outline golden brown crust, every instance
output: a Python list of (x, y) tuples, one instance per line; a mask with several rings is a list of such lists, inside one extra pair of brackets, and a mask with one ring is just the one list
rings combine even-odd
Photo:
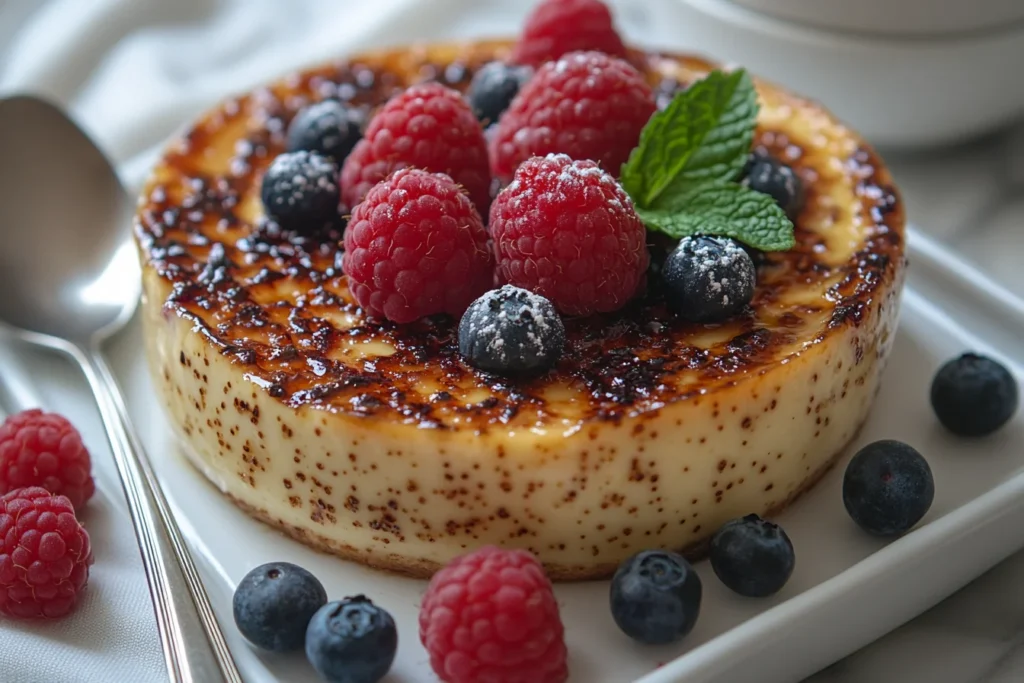
[[(656, 296), (644, 297), (617, 314), (568, 321), (568, 348), (555, 373), (533, 380), (512, 382), (472, 370), (458, 358), (453, 321), (441, 317), (402, 327), (365, 319), (350, 297), (341, 271), (337, 233), (320, 240), (294, 239), (266, 227), (258, 203), (258, 179), (272, 157), (283, 150), (283, 131), (294, 112), (311, 99), (334, 95), (368, 111), (411, 82), (435, 77), (463, 89), (477, 66), (505, 53), (507, 42), (481, 42), (379, 52), (303, 72), (250, 95), (231, 100), (201, 119), (166, 156), (155, 172), (138, 213), (136, 232), (145, 262), (173, 286), (165, 311), (189, 319), (208, 341), (263, 385), (270, 395), (292, 407), (310, 406), (364, 418), (402, 421), (422, 427), (447, 429), (469, 417), (478, 431), (494, 425), (532, 424), (566, 418), (583, 423), (654, 413), (661, 405), (733, 385), (797, 351), (804, 341), (820, 341), (845, 326), (857, 325), (879, 288), (891, 286), (903, 261), (903, 208), (888, 172), (873, 151), (849, 131), (841, 130), (842, 156), (821, 157), (801, 138), (815, 135), (815, 130), (797, 132), (771, 121), (760, 128), (756, 143), (789, 160), (809, 187), (807, 208), (797, 221), (798, 246), (792, 251), (765, 255), (752, 309), (724, 325), (709, 327), (678, 322)], [(683, 55), (646, 55), (634, 51), (633, 59), (664, 94), (712, 68), (710, 63)], [(857, 215), (860, 244), (839, 263), (824, 231), (830, 222), (848, 220)], [(819, 113), (821, 129), (835, 135), (835, 122), (814, 104), (762, 83), (758, 85), (776, 113), (788, 107)], [(855, 179), (858, 206), (837, 206), (829, 202), (830, 183), (846, 183)], [(818, 285), (829, 289), (824, 302), (786, 301), (790, 290)], [(569, 386), (574, 396), (571, 416), (552, 395)]]

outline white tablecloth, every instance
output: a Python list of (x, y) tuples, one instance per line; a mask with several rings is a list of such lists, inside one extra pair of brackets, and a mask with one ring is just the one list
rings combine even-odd
[[(118, 164), (127, 185), (137, 186), (160, 145), (184, 123), (218, 99), (308, 63), (363, 47), (423, 38), (514, 33), (530, 3), (489, 0), (0, 0), (0, 94), (26, 90), (43, 94), (63, 104)], [(163, 667), (145, 582), (123, 501), (114, 479), (106, 477), (86, 519), (100, 556), (82, 606), (72, 618), (53, 624), (31, 625), (0, 622), (0, 681), (7, 683), (142, 683), (163, 680)], [(1020, 292), (1024, 287), (1019, 260), (1024, 251), (1024, 203), (1012, 201), (1008, 184), (1014, 177), (1004, 159), (1024, 158), (1019, 134), (1009, 155), (1002, 141), (956, 150), (891, 158), (915, 221), (963, 247), (965, 256), (984, 261), (989, 271)], [(685, 29), (655, 22), (657, 0), (619, 0), (619, 22), (631, 39), (685, 47)], [(906, 669), (896, 678), (886, 678), (887, 666), (874, 666), (869, 652), (865, 673), (856, 676), (856, 663), (845, 663), (825, 675), (829, 681), (911, 681)], [(105, 452), (103, 436), (94, 415), (83, 429), (88, 442)], [(1, 348), (0, 367), (17, 363)], [(960, 683), (976, 679), (972, 672), (963, 677), (942, 679)], [(957, 652), (943, 640), (944, 657)], [(21, 397), (21, 403), (38, 401), (29, 393)], [(1024, 181), (1018, 161), (1016, 182)], [(995, 659), (1007, 648), (994, 648)]]

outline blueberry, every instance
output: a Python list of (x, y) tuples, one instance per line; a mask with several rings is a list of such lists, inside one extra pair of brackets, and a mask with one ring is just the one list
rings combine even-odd
[(702, 584), (700, 578), (691, 565), (680, 555), (666, 551), (653, 550), (641, 552), (624, 562), (615, 573), (611, 586), (610, 598), (612, 615), (619, 628), (630, 637), (642, 643), (654, 645), (671, 643), (680, 640), (693, 630), (699, 615), (702, 598)]
[(467, 95), (468, 102), (480, 121), (486, 123), (492, 123), (498, 120), (500, 116), (508, 107), (521, 88), (532, 75), (532, 70), (528, 67), (507, 64), (502, 62), (490, 62), (479, 69), (473, 77)]
[(249, 572), (238, 585), (233, 595), (233, 612), (236, 625), (244, 637), (254, 645), (262, 649), (279, 652), (300, 649), (305, 641), (306, 630), (311, 618), (327, 601), (326, 591), (318, 579), (305, 569), (289, 563), (277, 562), (262, 565)]
[(802, 180), (791, 168), (773, 157), (767, 156), (753, 155), (748, 163), (743, 181), (749, 188), (772, 196), (785, 213), (791, 218), (795, 217), (803, 207), (804, 199), (804, 190)]
[(714, 572), (727, 587), (744, 597), (766, 597), (777, 593), (788, 581), (794, 569), (795, 557), (793, 546), (784, 529), (753, 514), (727, 523), (715, 534), (711, 542), (710, 561)]
[(281, 154), (274, 159), (262, 180), (261, 197), (267, 214), (283, 229), (306, 235), (314, 235), (336, 225), (340, 218), (339, 210), (340, 196), (337, 166), (327, 158), (315, 152), (298, 151)]
[(867, 445), (856, 454), (847, 467), (843, 483), (843, 500), (848, 513), (859, 526), (873, 535), (886, 537), (900, 535), (911, 529), (927, 513), (934, 499), (934, 483), (931, 469), (923, 456), (906, 443), (890, 440), (882, 440)]
[(1010, 420), (1016, 411), (1019, 403), (1019, 392), (1016, 380), (1006, 367), (991, 359), (972, 353), (967, 353), (944, 364), (935, 375), (931, 387), (931, 405), (940, 422), (954, 434), (971, 437), (987, 435), (996, 431)]
[(340, 166), (362, 136), (357, 118), (349, 108), (337, 100), (329, 99), (311, 105), (300, 110), (293, 119), (287, 131), (287, 149), (291, 152), (303, 150), (315, 152), (332, 160)]
[(553, 305), (544, 297), (511, 285), (505, 285), (499, 289), (489, 291), (473, 302), (462, 316), (458, 332), (460, 354), (473, 366), (484, 371), (506, 374), (530, 374), (544, 371), (554, 366), (562, 354), (565, 338), (564, 325)]
[(309, 661), (322, 678), (329, 683), (376, 683), (388, 673), (394, 661), (398, 642), (397, 630), (392, 615), (361, 595), (324, 605), (313, 617), (306, 633), (306, 654)]
[(662, 272), (664, 287), (669, 306), (685, 319), (694, 322), (717, 322), (730, 318), (743, 310), (752, 300), (755, 288), (756, 270), (751, 257), (737, 242), (727, 238), (699, 236), (684, 237), (666, 259)]

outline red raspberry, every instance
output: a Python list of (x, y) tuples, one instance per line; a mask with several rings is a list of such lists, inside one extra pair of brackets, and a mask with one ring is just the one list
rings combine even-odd
[(533, 156), (541, 156), (551, 153), (564, 153), (575, 159), (591, 159), (615, 175), (637, 145), (642, 130), (657, 107), (652, 90), (640, 73), (625, 61), (595, 52), (576, 52), (544, 65), (522, 89), (502, 116), (490, 143), (492, 172), (504, 182), (511, 177), (520, 163)]
[(364, 136), (346, 159), (341, 172), (342, 201), (352, 208), (363, 199), (370, 188), (400, 168), (412, 167), (448, 175), (463, 187), (481, 213), (485, 215), (490, 203), (490, 175), (487, 147), (481, 126), (468, 104), (459, 93), (438, 83), (428, 83), (411, 87), (387, 102), (369, 123)]
[(626, 56), (627, 51), (614, 26), (609, 8), (599, 0), (544, 0), (528, 16), (524, 30), (513, 51), (513, 60), (518, 63), (538, 66), (547, 61), (557, 59), (566, 53), (581, 50), (593, 50), (616, 56)]
[(411, 322), (423, 316), (441, 313), (460, 315), (474, 299), (490, 288), (493, 282), (493, 257), (480, 216), (468, 198), (448, 176), (414, 169), (400, 169), (371, 189), (364, 200), (354, 210), (344, 236), (345, 251), (343, 265), (353, 295), (367, 313), (399, 323)]
[(67, 497), (52, 494), (39, 486), (13, 490), (0, 498), (0, 613), (21, 618), (53, 618), (65, 616), (73, 610), (80, 592), (85, 588), (93, 558), (88, 534), (76, 518), (74, 508)]
[(529, 159), (518, 168), (513, 182), (497, 196), (491, 208), (490, 227), (497, 256), (499, 276), (504, 281), (545, 296), (565, 315), (583, 315), (620, 309), (637, 291), (648, 266), (645, 227), (638, 217), (628, 196), (612, 176), (590, 161), (573, 161), (565, 154)]
[(55, 494), (66, 495), (76, 509), (80, 509), (93, 494), (95, 487), (91, 474), (91, 459), (78, 431), (62, 416), (33, 409), (9, 417), (0, 427), (0, 494), (22, 487), (39, 486)]
[(562, 683), (568, 678), (567, 655), (562, 624), (550, 581), (534, 556), (523, 550), (505, 550), (490, 545), (458, 558), (434, 575), (426, 592), (419, 616), (420, 638), (427, 650), (435, 673), (446, 683)]

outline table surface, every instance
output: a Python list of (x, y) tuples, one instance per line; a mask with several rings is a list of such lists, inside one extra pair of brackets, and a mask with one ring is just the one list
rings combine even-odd
[[(155, 0), (10, 0), (0, 4), (0, 94), (22, 89), (40, 91), (66, 106), (119, 164), (128, 185), (137, 184), (159, 144), (182, 123), (222, 95), (323, 56), (411, 35), (426, 38), (509, 33), (525, 10), (518, 2), (445, 0), (378, 0), (368, 3), (297, 0), (287, 4), (263, 0), (197, 0), (166, 4)], [(922, 616), (861, 651), (812, 677), (805, 683), (1008, 683), (1024, 679), (1024, 556), (1022, 551)], [(1023, 126), (956, 148), (910, 153), (882, 150), (903, 192), (913, 224), (941, 239), (1015, 293), (1024, 294), (1024, 130)], [(80, 614), (58, 633), (38, 631), (7, 632), (0, 653), (0, 669), (10, 683), (115, 680), (140, 680), (138, 672), (160, 670), (154, 623), (145, 609), (128, 620), (116, 605), (147, 600), (143, 577), (115, 482), (108, 481), (89, 511), (95, 542), (104, 544), (111, 562), (96, 566), (90, 595)], [(621, 0), (620, 23), (633, 39), (685, 42), (685, 29), (652, 24), (650, 6), (633, 13), (634, 0)], [(27, 666), (19, 647), (63, 645), (62, 659), (39, 666)], [(102, 432), (93, 414), (81, 430), (89, 443), (102, 443)], [(102, 618), (113, 623), (104, 637), (87, 637), (91, 622)], [(11, 349), (1, 349), (8, 363), (42, 362), (10, 357)], [(73, 661), (82, 669), (69, 673), (60, 662)], [(69, 370), (68, 383), (81, 382)], [(61, 396), (46, 396), (60, 406)]]

